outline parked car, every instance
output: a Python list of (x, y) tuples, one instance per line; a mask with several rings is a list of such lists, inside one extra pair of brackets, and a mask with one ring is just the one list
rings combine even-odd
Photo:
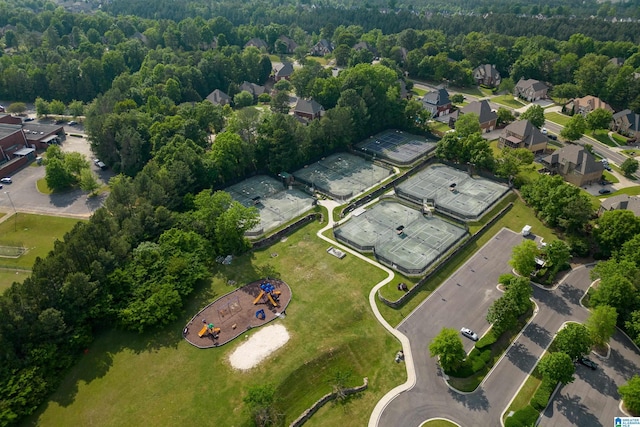
[(69, 121), (68, 124), (70, 126), (74, 126), (78, 124), (77, 121)]
[(478, 336), (475, 332), (468, 328), (463, 327), (460, 331), (462, 335), (474, 341), (478, 341)]
[(608, 194), (612, 191), (611, 190), (604, 188), (599, 190), (599, 194)]
[(541, 132), (543, 135), (547, 135), (548, 133), (547, 129), (544, 127), (541, 128)]
[(0, 179), (0, 182), (4, 184), (11, 184), (12, 182), (12, 178), (8, 177), (4, 177)]
[(596, 370), (598, 365), (593, 361), (590, 359), (586, 357), (580, 357), (578, 360), (579, 363), (591, 369), (592, 370)]
[(557, 140), (557, 135), (553, 134), (547, 134), (547, 137), (552, 140)]
[(27, 122), (34, 121), (34, 118), (30, 117), (25, 117), (23, 120), (23, 122)]

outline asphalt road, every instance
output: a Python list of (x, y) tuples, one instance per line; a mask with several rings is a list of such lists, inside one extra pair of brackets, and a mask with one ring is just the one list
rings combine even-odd
[[(567, 321), (585, 322), (589, 312), (578, 303), (590, 285), (589, 267), (579, 267), (569, 273), (555, 291), (549, 291), (534, 287), (533, 296), (539, 311), (481, 385), (474, 393), (464, 394), (449, 389), (439, 371), (435, 359), (428, 357), (428, 344), (444, 325), (457, 329), (465, 325), (482, 335), (489, 328), (485, 316), (489, 305), (500, 295), (496, 288), (498, 276), (509, 271), (508, 262), (513, 247), (524, 239), (516, 233), (503, 229), (454, 274), (397, 328), (410, 339), (414, 354), (417, 379), (415, 388), (399, 395), (386, 406), (378, 422), (379, 426), (420, 426), (424, 420), (435, 417), (447, 418), (463, 426), (479, 426), (500, 425), (500, 417), (551, 341), (556, 332)], [(597, 425), (579, 421), (595, 419), (607, 426), (614, 415), (620, 415), (609, 369), (599, 371), (603, 374), (582, 384), (579, 378), (590, 374), (578, 367), (578, 378), (575, 383), (561, 390), (572, 396), (587, 396), (592, 417), (585, 416), (566, 425)], [(639, 364), (640, 356), (627, 341), (616, 341), (611, 345), (614, 350), (610, 361), (611, 369), (619, 375), (615, 381), (618, 386), (632, 375)], [(563, 421), (558, 414), (588, 413), (580, 398), (562, 399), (562, 391), (552, 404), (562, 407), (548, 415), (551, 421), (541, 425), (562, 425)], [(474, 343), (463, 338), (466, 350), (470, 350)], [(594, 389), (601, 390), (602, 395), (590, 398)]]

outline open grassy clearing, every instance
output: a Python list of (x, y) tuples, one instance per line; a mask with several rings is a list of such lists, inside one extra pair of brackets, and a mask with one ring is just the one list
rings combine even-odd
[(627, 150), (622, 150), (622, 153), (628, 156), (628, 157), (635, 158), (635, 157), (640, 156), (640, 149), (625, 149)]
[[(349, 401), (346, 406), (327, 404), (308, 424), (317, 426), (364, 425), (377, 401), (391, 388), (405, 381), (405, 367), (392, 361), (400, 345), (375, 319), (368, 304), (368, 295), (372, 286), (387, 276), (382, 271), (350, 255), (341, 261), (325, 252), (329, 245), (315, 236), (322, 224), (312, 223), (271, 247), (236, 258), (230, 266), (219, 266), (209, 282), (195, 292), (179, 321), (154, 333), (136, 334), (110, 330), (99, 336), (77, 365), (67, 374), (62, 385), (32, 420), (31, 424), (58, 426), (79, 425), (117, 426), (124, 425), (174, 426), (187, 424), (200, 425), (243, 426), (252, 425), (241, 401), (250, 387), (266, 383), (274, 384), (287, 425), (320, 397), (332, 389), (330, 378), (338, 371), (352, 371), (350, 385), (360, 385), (364, 376), (369, 377), (369, 389)], [(289, 342), (257, 367), (247, 372), (234, 371), (230, 366), (228, 357), (242, 342), (242, 338), (220, 348), (199, 350), (181, 338), (182, 328), (195, 312), (211, 301), (231, 290), (228, 279), (241, 284), (266, 276), (279, 277), (290, 285), (294, 294), (285, 319), (279, 320), (287, 329), (291, 337)]]
[(444, 133), (452, 129), (447, 124), (437, 121), (433, 121), (433, 122), (429, 124), (430, 131), (431, 130), (436, 132), (440, 132)]
[(605, 129), (599, 129), (595, 131), (596, 132), (586, 134), (586, 136), (590, 137), (608, 146), (613, 147), (617, 147), (618, 145), (617, 143), (610, 138), (609, 139), (608, 131)]
[(55, 240), (62, 240), (64, 234), (71, 230), (78, 221), (78, 219), (20, 213), (0, 223), (0, 245), (22, 247), (27, 248), (27, 252), (18, 258), (0, 258), (0, 267), (9, 268), (31, 269), (36, 257), (45, 257), (52, 248)]
[[(534, 212), (515, 196), (511, 196), (511, 200), (514, 200), (514, 207), (475, 241), (462, 250), (442, 269), (435, 275), (400, 309), (393, 309), (376, 299), (377, 305), (385, 319), (393, 326), (397, 325), (408, 315), (429, 295), (466, 261), (501, 229), (505, 227), (517, 232), (521, 231), (524, 225), (531, 225), (534, 234), (543, 237), (545, 242), (551, 242), (557, 238), (553, 231), (545, 226), (540, 220), (536, 218)], [(390, 300), (397, 300), (404, 292), (396, 290), (397, 282), (393, 281), (380, 289), (383, 296)], [(487, 220), (492, 215), (486, 215)]]
[(491, 98), (491, 101), (511, 108), (517, 109), (525, 106), (526, 104), (519, 101), (520, 100), (514, 99), (513, 95), (508, 94), (506, 95), (501, 95)]
[(442, 419), (438, 419), (434, 420), (431, 420), (422, 424), (420, 427), (457, 427), (458, 425), (452, 422)]
[(451, 91), (459, 93), (476, 97), (481, 97), (490, 96), (492, 95), (491, 90), (478, 87), (450, 87)]
[(420, 97), (424, 96), (427, 92), (427, 90), (419, 88), (414, 86), (411, 91)]
[(546, 119), (558, 124), (564, 126), (568, 123), (571, 118), (570, 116), (556, 112), (549, 112), (544, 114)]
[(40, 179), (38, 179), (36, 183), (36, 187), (39, 192), (43, 194), (47, 194), (48, 195), (53, 193), (53, 190), (49, 188), (44, 177)]
[(21, 282), (30, 275), (30, 271), (22, 270), (6, 269), (0, 268), (0, 294), (10, 287), (13, 282)]

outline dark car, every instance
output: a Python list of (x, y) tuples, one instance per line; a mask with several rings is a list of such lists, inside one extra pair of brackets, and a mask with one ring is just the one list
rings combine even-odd
[(547, 134), (547, 137), (552, 140), (557, 140), (557, 135), (553, 134)]
[(599, 194), (607, 194), (611, 193), (611, 190), (604, 188), (599, 190)]
[(30, 117), (27, 117), (23, 119), (23, 122), (27, 122), (34, 121), (34, 118)]
[(593, 361), (590, 359), (586, 357), (580, 357), (578, 360), (579, 363), (591, 369), (592, 370), (596, 370), (598, 365)]

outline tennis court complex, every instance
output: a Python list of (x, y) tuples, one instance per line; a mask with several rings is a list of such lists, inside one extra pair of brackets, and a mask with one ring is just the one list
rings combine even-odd
[(295, 179), (335, 199), (342, 200), (348, 200), (379, 183), (392, 174), (392, 170), (382, 167), (360, 157), (347, 153), (338, 153), (324, 158), (293, 173)]
[(385, 158), (395, 164), (402, 165), (410, 165), (432, 151), (436, 149), (436, 141), (429, 140), (424, 137), (415, 135), (397, 130), (387, 130), (371, 137), (363, 141), (356, 145), (357, 149), (361, 150), (370, 155), (374, 155), (378, 158)]
[(466, 229), (435, 216), (425, 216), (419, 211), (394, 201), (382, 201), (358, 215), (354, 214), (348, 221), (334, 228), (334, 236), (340, 241), (362, 251), (373, 251), (376, 258), (387, 265), (409, 275), (421, 275), (439, 258), (463, 238), (467, 233)]
[(507, 186), (478, 176), (471, 177), (466, 172), (441, 164), (433, 164), (418, 173), (403, 183), (396, 187), (396, 194), (401, 197), (422, 204), (425, 200), (434, 201), (436, 211), (442, 212), (464, 220), (476, 220), (505, 194), (510, 190)]
[(314, 198), (298, 189), (287, 190), (280, 181), (265, 175), (257, 175), (225, 189), (231, 195), (233, 199), (248, 207), (253, 206), (258, 209), (260, 217), (260, 223), (248, 232), (247, 236), (259, 236), (284, 224), (313, 208)]

